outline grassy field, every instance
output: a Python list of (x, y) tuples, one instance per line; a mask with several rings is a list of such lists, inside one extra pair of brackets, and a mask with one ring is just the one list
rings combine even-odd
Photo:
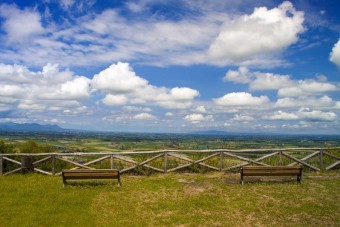
[(276, 178), (248, 178), (248, 182), (243, 187), (239, 183), (239, 174), (214, 173), (200, 174), (163, 174), (148, 176), (136, 176), (122, 175), (123, 186), (118, 188), (116, 183), (105, 181), (94, 181), (83, 183), (73, 183), (64, 188), (62, 186), (61, 177), (52, 177), (35, 174), (0, 177), (0, 194), (1, 198), (0, 221), (0, 226), (275, 226), (340, 226), (340, 171), (334, 171), (326, 173), (311, 173), (305, 174), (301, 185), (290, 179), (280, 177)]

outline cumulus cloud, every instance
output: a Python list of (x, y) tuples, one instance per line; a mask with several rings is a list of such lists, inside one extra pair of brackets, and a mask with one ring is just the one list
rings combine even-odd
[(340, 38), (339, 40), (334, 46), (330, 55), (330, 61), (337, 65), (339, 68), (340, 66)]
[(213, 116), (211, 115), (204, 116), (203, 114), (197, 113), (192, 113), (194, 114), (186, 115), (184, 118), (184, 120), (188, 121), (194, 124), (197, 124), (203, 121), (211, 121), (213, 120)]
[(323, 112), (319, 110), (309, 110), (308, 108), (304, 109), (303, 108), (298, 111), (298, 113), (299, 117), (305, 120), (312, 121), (332, 121), (336, 120), (337, 116), (334, 112)]
[(150, 85), (148, 81), (136, 75), (132, 68), (126, 63), (118, 62), (117, 64), (113, 64), (108, 68), (102, 71), (94, 76), (91, 84), (93, 89), (101, 90), (106, 92), (106, 96), (103, 100), (103, 103), (107, 105), (122, 105), (129, 104), (156, 105), (170, 109), (185, 109), (190, 107), (194, 98), (199, 95), (198, 91), (190, 88), (184, 87), (167, 88)]
[(321, 94), (327, 92), (333, 92), (339, 90), (336, 85), (326, 82), (321, 82), (313, 80), (301, 80), (297, 81), (296, 85), (292, 87), (288, 87), (282, 88), (278, 90), (278, 95), (281, 96), (285, 97), (304, 96)]
[(270, 116), (265, 117), (265, 119), (274, 120), (295, 120), (299, 119), (299, 116), (293, 113), (286, 112), (282, 111), (278, 111)]
[(139, 113), (141, 114), (137, 114), (133, 116), (133, 119), (138, 120), (152, 120), (157, 118), (153, 115), (148, 113)]
[(278, 95), (282, 97), (295, 97), (310, 96), (319, 95), (324, 93), (338, 91), (340, 88), (336, 85), (327, 81), (327, 77), (323, 76), (317, 76), (316, 79), (296, 80), (291, 79), (290, 75), (282, 75), (270, 73), (257, 72), (253, 72), (249, 71), (247, 67), (239, 67), (238, 70), (229, 70), (223, 78), (223, 81), (230, 82), (245, 84), (249, 84), (249, 90), (278, 90)]
[(237, 62), (240, 62), (251, 59), (255, 56), (270, 53), (281, 51), (283, 49), (296, 42), (298, 38), (298, 34), (304, 30), (303, 26), (304, 16), (303, 12), (297, 11), (295, 9), (291, 3), (286, 1), (277, 7), (272, 9), (268, 9), (265, 7), (256, 7), (251, 15), (245, 15), (234, 20), (229, 20), (225, 22), (220, 33), (216, 39), (211, 45), (208, 52), (209, 56), (217, 61), (224, 62), (230, 60)]
[(220, 106), (231, 107), (249, 107), (260, 106), (268, 103), (270, 99), (266, 96), (259, 96), (261, 97), (252, 96), (252, 94), (244, 92), (232, 92), (234, 93), (229, 93), (225, 95), (222, 97), (214, 99), (215, 104), (216, 104)]
[(5, 20), (2, 26), (4, 30), (7, 34), (7, 39), (6, 39), (8, 43), (25, 43), (31, 41), (31, 37), (32, 38), (44, 32), (44, 28), (42, 27), (40, 14), (32, 10), (27, 9), (23, 10), (18, 9), (16, 6), (3, 4), (4, 5), (0, 5), (0, 17), (3, 17)]
[(229, 81), (237, 83), (248, 84), (249, 84), (250, 91), (251, 90), (274, 90), (282, 88), (289, 87), (293, 86), (295, 84), (293, 80), (290, 79), (290, 76), (286, 75), (281, 75), (270, 73), (255, 72), (251, 72), (245, 67), (239, 67), (238, 70), (230, 70), (228, 71), (223, 79), (225, 81)]
[(276, 107), (287, 108), (301, 107), (303, 106), (307, 107), (320, 108), (329, 108), (336, 107), (337, 103), (338, 102), (331, 100), (333, 99), (328, 96), (323, 96), (319, 98), (314, 98), (308, 97), (302, 96), (304, 97), (292, 98), (281, 98), (277, 100), (274, 106)]
[[(61, 109), (62, 107), (79, 106), (80, 104), (78, 100), (89, 98), (90, 94), (90, 79), (82, 76), (78, 76), (67, 70), (61, 71), (57, 65), (48, 64), (44, 66), (42, 71), (34, 72), (27, 69), (26, 67), (18, 65), (8, 65), (0, 64), (0, 103), (5, 104), (11, 101), (12, 105), (11, 107), (33, 111), (39, 111), (47, 109), (52, 110)], [(14, 102), (16, 105), (13, 106)]]
[(277, 112), (271, 115), (263, 117), (265, 118), (263, 119), (274, 120), (284, 120), (289, 121), (293, 120), (308, 121), (312, 121), (310, 122), (317, 121), (333, 121), (337, 119), (337, 115), (333, 112), (326, 112), (319, 110), (311, 110), (308, 108), (302, 108), (297, 111), (293, 112), (291, 112), (277, 111)]
[(243, 121), (247, 122), (255, 120), (254, 119), (254, 117), (246, 115), (236, 114), (235, 114), (233, 118), (232, 119), (232, 120), (237, 121)]
[(143, 89), (148, 83), (146, 80), (136, 75), (134, 71), (133, 72), (128, 63), (117, 62), (117, 64), (113, 64), (106, 69), (95, 75), (92, 80), (92, 87), (96, 89), (104, 90), (113, 94), (118, 93), (116, 94), (125, 93), (129, 93), (133, 92), (138, 89)]

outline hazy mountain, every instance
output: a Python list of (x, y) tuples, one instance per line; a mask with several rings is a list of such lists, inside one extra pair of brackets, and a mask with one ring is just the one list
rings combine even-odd
[(43, 125), (35, 123), (27, 123), (23, 124), (13, 123), (0, 123), (0, 131), (46, 131), (44, 132), (51, 131), (64, 131), (66, 130), (62, 128), (57, 125)]

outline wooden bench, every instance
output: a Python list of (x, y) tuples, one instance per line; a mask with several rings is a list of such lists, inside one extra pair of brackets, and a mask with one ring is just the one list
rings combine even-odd
[(63, 186), (65, 187), (67, 180), (81, 180), (100, 179), (118, 179), (118, 186), (119, 188), (121, 184), (120, 179), (120, 174), (119, 170), (115, 169), (78, 169), (74, 170), (63, 170), (62, 173)]
[(244, 176), (296, 176), (299, 183), (301, 183), (302, 177), (302, 166), (244, 166), (240, 168), (241, 179), (241, 183), (243, 186), (243, 180)]

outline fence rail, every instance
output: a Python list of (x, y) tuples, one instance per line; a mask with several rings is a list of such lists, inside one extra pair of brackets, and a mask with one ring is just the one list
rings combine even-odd
[(233, 171), (243, 166), (250, 165), (268, 166), (283, 165), (289, 166), (296, 165), (301, 165), (308, 169), (315, 171), (328, 170), (339, 168), (340, 164), (340, 148), (286, 148), (282, 149), (257, 149), (235, 150), (225, 149), (203, 150), (170, 150), (127, 152), (106, 152), (84, 153), (30, 153), (0, 154), (0, 175), (7, 175), (22, 171), (31, 170), (42, 174), (51, 175), (60, 175), (63, 169), (82, 169), (118, 168), (122, 173), (142, 169), (155, 172), (167, 173), (178, 171), (184, 171), (188, 168), (204, 169), (206, 171)]

